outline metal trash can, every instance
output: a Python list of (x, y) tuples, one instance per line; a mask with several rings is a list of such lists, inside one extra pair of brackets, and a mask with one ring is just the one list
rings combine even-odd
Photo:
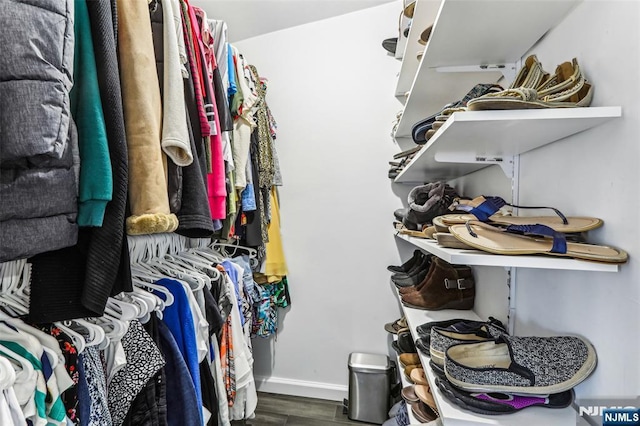
[(392, 399), (391, 392), (395, 376), (394, 365), (386, 355), (359, 353), (351, 353), (348, 360), (349, 376), (348, 405), (348, 419), (377, 424), (383, 424), (388, 418), (388, 412), (391, 406)]

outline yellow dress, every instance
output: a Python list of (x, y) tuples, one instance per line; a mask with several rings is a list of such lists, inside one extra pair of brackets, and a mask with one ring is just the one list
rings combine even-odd
[(287, 268), (282, 243), (280, 231), (280, 216), (278, 200), (276, 194), (276, 187), (274, 186), (270, 190), (271, 216), (271, 220), (268, 229), (268, 234), (269, 240), (266, 245), (265, 274), (256, 274), (255, 278), (257, 283), (273, 283), (281, 281), (287, 274)]

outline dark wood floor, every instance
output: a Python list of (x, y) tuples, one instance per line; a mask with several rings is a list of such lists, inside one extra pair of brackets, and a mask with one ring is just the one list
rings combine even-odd
[[(260, 426), (276, 425), (281, 426), (320, 426), (343, 425), (355, 425), (366, 426), (368, 423), (350, 421), (343, 412), (342, 404), (334, 401), (279, 395), (260, 392), (258, 396), (258, 405), (255, 419), (247, 420), (245, 425)], [(242, 423), (233, 422), (234, 425)]]

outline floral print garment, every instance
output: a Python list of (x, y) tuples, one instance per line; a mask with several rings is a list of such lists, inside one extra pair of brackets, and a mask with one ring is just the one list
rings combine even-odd
[(61, 398), (66, 410), (67, 416), (74, 424), (79, 424), (78, 409), (77, 411), (78, 401), (77, 389), (79, 377), (78, 366), (78, 353), (76, 348), (72, 342), (71, 337), (53, 324), (39, 326), (41, 330), (57, 339), (61, 350), (65, 360), (65, 367), (69, 375), (73, 381), (74, 385), (62, 394)]

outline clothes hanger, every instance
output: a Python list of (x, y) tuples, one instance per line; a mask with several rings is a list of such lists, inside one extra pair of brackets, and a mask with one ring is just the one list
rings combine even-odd
[(71, 329), (84, 337), (86, 347), (101, 345), (106, 336), (105, 331), (99, 326), (82, 319), (73, 319), (71, 320), (66, 320), (61, 322), (64, 327)]
[(128, 236), (128, 239), (130, 251), (130, 256), (132, 263), (143, 263), (151, 259), (164, 256), (169, 249), (169, 239), (168, 234), (152, 234), (150, 235), (146, 235)]
[(102, 328), (105, 333), (105, 337), (104, 341), (97, 345), (97, 349), (103, 350), (107, 348), (113, 342), (119, 341), (126, 332), (124, 328), (121, 323), (108, 319), (94, 319), (96, 325)]
[[(141, 263), (137, 264), (131, 264), (132, 277), (136, 277), (143, 281), (147, 281), (151, 283), (154, 283), (160, 279), (167, 278), (166, 274), (153, 267), (147, 263)], [(156, 287), (150, 286), (151, 289)], [(166, 304), (169, 305), (174, 302)], [(173, 300), (173, 298), (170, 299)]]
[(163, 264), (174, 267), (170, 272), (174, 272), (177, 277), (187, 282), (193, 291), (197, 291), (203, 289), (207, 283), (207, 276), (199, 271), (192, 265), (179, 258), (174, 255), (166, 254), (164, 259), (155, 261), (159, 264)]
[(148, 316), (150, 312), (154, 309), (156, 304), (154, 298), (150, 303), (149, 299), (142, 299), (139, 295), (132, 292), (126, 293), (124, 292), (112, 298), (115, 303), (129, 303), (135, 306), (138, 312), (137, 318), (140, 319), (146, 317), (148, 322)]
[(156, 258), (162, 258), (168, 254), (177, 252), (186, 249), (186, 238), (180, 235), (172, 233), (170, 234), (165, 233), (163, 234), (152, 234), (151, 237), (152, 244), (157, 248), (156, 253)]
[(18, 286), (22, 275), (22, 271), (26, 262), (17, 261), (13, 261), (2, 264), (1, 279), (1, 284), (0, 289), (3, 295), (6, 294), (12, 293)]
[(105, 350), (111, 343), (112, 335), (108, 334), (114, 327), (109, 320), (101, 319), (103, 317), (98, 317), (94, 318), (86, 318), (85, 321), (101, 329), (104, 333), (104, 337), (101, 342), (96, 345), (99, 350)]
[(132, 264), (136, 264), (143, 261), (142, 256), (143, 254), (139, 242), (138, 244), (138, 239), (133, 236), (127, 236), (127, 239), (129, 248), (130, 260)]
[(167, 277), (162, 273), (157, 270), (158, 269), (152, 268), (148, 263), (145, 262), (141, 263), (131, 264), (131, 268), (132, 274), (138, 276), (143, 279), (146, 279), (152, 282), (154, 282), (158, 280)]
[(16, 287), (12, 293), (16, 298), (25, 302), (25, 306), (29, 304), (31, 284), (32, 263), (26, 263), (22, 269), (22, 273), (21, 278)]
[(71, 339), (79, 354), (83, 352), (86, 346), (85, 338), (80, 334), (73, 330), (69, 327), (60, 322), (57, 322), (53, 324), (67, 334)]
[(123, 320), (118, 317), (118, 312), (114, 311), (110, 306), (106, 306), (103, 316), (92, 318), (87, 318), (88, 321), (92, 322), (101, 327), (102, 327), (110, 341), (119, 341), (127, 331), (129, 327), (129, 322)]
[(164, 258), (164, 260), (182, 266), (185, 270), (190, 271), (196, 268), (201, 268), (205, 267), (204, 261), (202, 264), (199, 264), (193, 260), (187, 258), (182, 255), (183, 252), (172, 254), (167, 254)]
[(218, 248), (233, 248), (234, 250), (232, 254), (227, 254), (225, 250), (224, 255), (225, 253), (226, 257), (230, 257), (234, 256), (237, 250), (246, 250), (250, 258), (257, 258), (257, 250), (247, 247), (236, 244), (232, 244), (224, 243), (214, 242), (211, 246), (214, 251)]
[(146, 323), (150, 318), (153, 312), (159, 319), (163, 319), (163, 312), (165, 305), (165, 301), (161, 298), (152, 292), (146, 291), (134, 285), (133, 290), (133, 294), (137, 297), (144, 301), (149, 307), (148, 313), (139, 320), (143, 323)]
[(86, 346), (97, 346), (101, 344), (106, 338), (106, 334), (104, 330), (100, 327), (85, 320), (81, 319), (75, 319), (71, 321), (79, 326), (84, 328), (88, 331), (90, 338), (93, 332), (93, 339), (86, 341)]
[[(139, 307), (141, 314), (137, 319), (143, 324), (147, 323), (151, 317), (151, 313), (155, 310), (156, 304), (155, 300), (151, 300), (144, 298), (140, 293), (136, 293), (132, 292), (126, 294), (131, 300), (135, 304)], [(135, 288), (134, 289), (139, 291), (143, 294), (151, 295), (151, 293), (145, 292), (139, 289)]]
[(172, 235), (172, 242), (169, 253), (173, 254), (185, 251), (187, 250), (189, 243), (188, 238), (181, 235), (175, 234), (169, 234)]
[[(259, 264), (257, 256), (257, 250), (249, 247), (242, 246), (238, 244), (231, 244), (215, 242), (212, 245), (213, 249), (220, 248), (224, 256), (228, 258), (232, 258), (237, 256), (237, 250), (242, 250), (246, 251), (249, 257), (249, 263), (252, 269), (256, 269)], [(225, 249), (227, 247), (234, 249), (232, 253), (228, 253)]]
[(173, 305), (175, 299), (172, 293), (165, 287), (160, 285), (148, 283), (148, 282), (138, 280), (134, 278), (132, 281), (135, 286), (141, 289), (152, 293), (156, 291), (166, 296), (163, 302), (162, 310), (167, 306)]
[(146, 291), (142, 288), (134, 285), (132, 295), (144, 301), (149, 307), (149, 313), (155, 311), (161, 314), (166, 304), (164, 300), (150, 291)]
[[(206, 288), (211, 288), (211, 281), (219, 279), (220, 273), (218, 269), (214, 267), (212, 262), (191, 252), (187, 251), (182, 251), (173, 256), (178, 259), (190, 266), (199, 270), (204, 270), (210, 274), (205, 273), (202, 276), (205, 281)], [(210, 278), (209, 274), (214, 275)]]
[(43, 333), (18, 319), (4, 313), (0, 315), (0, 323), (2, 327), (6, 327), (7, 331), (10, 335), (5, 337), (7, 341), (14, 341), (14, 336), (22, 335), (23, 336), (29, 336), (29, 338), (33, 338), (37, 344), (42, 347), (43, 353), (47, 358), (53, 370), (59, 363), (59, 357), (55, 350), (44, 345), (41, 345), (39, 337), (33, 336), (38, 332)]
[(213, 263), (221, 263), (224, 259), (224, 257), (220, 255), (222, 254), (215, 252), (211, 247), (207, 246), (206, 247), (202, 247), (189, 249), (189, 253), (192, 253), (196, 255), (204, 258), (204, 259)]
[(189, 248), (186, 250), (188, 251), (192, 249), (207, 248), (211, 243), (211, 238), (193, 238), (189, 240)]
[(187, 270), (183, 266), (176, 264), (167, 259), (166, 260), (166, 254), (164, 259), (152, 259), (147, 265), (161, 271), (169, 277), (187, 282), (194, 291), (204, 288), (205, 284), (204, 279), (196, 277), (196, 273), (193, 269)]
[(117, 299), (113, 298), (108, 298), (106, 306), (112, 309), (117, 315), (118, 319), (125, 321), (131, 321), (139, 318), (142, 314), (139, 307), (132, 303)]
[(168, 273), (173, 271), (172, 267), (183, 273), (187, 273), (191, 272), (192, 267), (191, 265), (187, 265), (180, 261), (176, 260), (174, 256), (170, 254), (166, 254), (163, 258), (159, 259), (154, 259), (147, 264), (153, 267), (159, 266), (164, 271)]
[(9, 293), (4, 293), (0, 295), (0, 305), (4, 306), (5, 308), (9, 308), (12, 312), (14, 316), (19, 316), (28, 314), (29, 309), (23, 302), (14, 300)]
[(35, 381), (37, 374), (33, 366), (30, 361), (24, 358), (10, 349), (4, 346), (0, 345), (0, 357), (7, 359), (11, 364), (16, 366), (18, 368), (14, 368), (14, 371), (18, 371), (21, 370), (26, 373), (25, 375), (34, 379)]
[(217, 270), (213, 265), (214, 261), (210, 259), (200, 255), (198, 251), (191, 251), (194, 249), (190, 249), (177, 253), (175, 256), (192, 265), (199, 268), (210, 270)]
[(8, 285), (2, 289), (0, 297), (0, 303), (5, 302), (5, 304), (13, 307), (17, 310), (16, 315), (23, 315), (28, 313), (29, 305), (29, 294), (31, 270), (31, 265), (25, 261), (12, 262), (5, 270), (8, 279), (2, 283)]

